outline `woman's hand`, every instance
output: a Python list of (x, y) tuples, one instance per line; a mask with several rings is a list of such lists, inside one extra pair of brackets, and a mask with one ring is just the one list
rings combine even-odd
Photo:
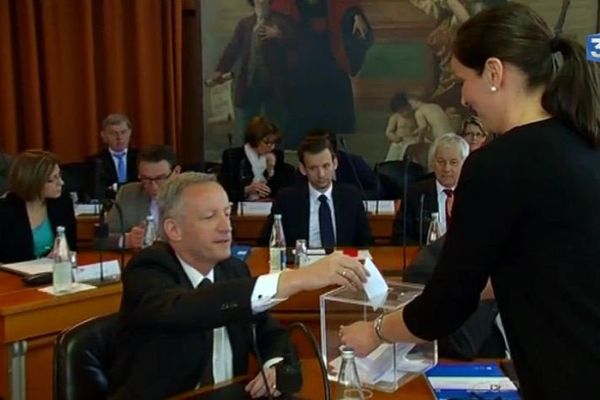
[(271, 195), (271, 190), (269, 186), (265, 183), (260, 181), (255, 181), (245, 187), (244, 191), (247, 196), (252, 195), (257, 195), (261, 198), (264, 198), (269, 197), (270, 193)]

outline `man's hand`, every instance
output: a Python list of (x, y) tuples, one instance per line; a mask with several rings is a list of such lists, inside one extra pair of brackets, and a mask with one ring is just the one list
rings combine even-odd
[(245, 187), (244, 191), (245, 191), (246, 195), (250, 195), (255, 194), (262, 198), (268, 197), (271, 193), (271, 189), (270, 188), (266, 183), (259, 181), (254, 181), (249, 185)]
[[(267, 396), (267, 393), (262, 375), (259, 373), (255, 378), (246, 385), (245, 391), (249, 393), (252, 398), (258, 398)], [(265, 369), (265, 373), (267, 381), (269, 385), (269, 389), (273, 397), (278, 397), (282, 394), (276, 389), (276, 372), (275, 367), (269, 367), (271, 368)]]
[(138, 249), (142, 247), (143, 243), (144, 234), (145, 228), (141, 226), (134, 226), (125, 236), (125, 247), (128, 248)]
[(296, 270), (287, 271), (280, 275), (277, 294), (277, 298), (286, 298), (302, 291), (316, 290), (331, 285), (345, 286), (353, 290), (360, 290), (367, 278), (368, 273), (364, 267), (357, 259), (341, 254), (332, 254), (309, 265)]
[(281, 32), (277, 25), (271, 25), (273, 26), (263, 24), (257, 29), (257, 33), (258, 37), (262, 40), (266, 40), (273, 39), (281, 37)]
[(377, 337), (374, 326), (372, 321), (362, 321), (360, 322), (356, 322), (348, 326), (341, 326), (339, 330), (339, 335), (342, 343), (354, 349), (356, 356), (361, 357), (365, 357), (378, 347), (381, 343), (380, 339)]

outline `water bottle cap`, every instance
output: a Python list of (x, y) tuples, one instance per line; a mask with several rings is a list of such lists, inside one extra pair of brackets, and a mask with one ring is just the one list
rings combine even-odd
[(65, 231), (65, 227), (63, 226), (57, 226), (57, 228), (56, 228), (58, 233), (64, 233)]
[(281, 219), (282, 217), (282, 215), (280, 214), (274, 214), (274, 219)]
[(439, 213), (437, 212), (432, 212), (431, 215), (433, 217), (438, 217)]
[(350, 347), (346, 346), (344, 346), (341, 348), (342, 358), (347, 359), (354, 358), (354, 349)]
[(154, 220), (154, 217), (152, 215), (148, 215), (146, 218), (146, 220)]

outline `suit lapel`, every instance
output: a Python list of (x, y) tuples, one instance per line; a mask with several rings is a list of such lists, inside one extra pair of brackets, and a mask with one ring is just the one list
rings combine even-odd
[(346, 243), (345, 237), (344, 233), (348, 232), (345, 215), (343, 207), (344, 202), (343, 201), (342, 196), (337, 185), (334, 182), (332, 192), (333, 205), (334, 209), (335, 223), (336, 243)]
[(103, 152), (102, 158), (104, 166), (104, 171), (107, 173), (105, 183), (110, 184), (118, 181), (117, 173), (115, 165), (111, 155), (108, 149), (105, 149)]
[(434, 179), (429, 187), (429, 188), (427, 192), (425, 202), (426, 200), (426, 208), (429, 212), (429, 215), (434, 212), (438, 212), (437, 193), (436, 181)]
[[(298, 219), (299, 234), (298, 238), (305, 238), (310, 241), (309, 234), (309, 227), (310, 205), (310, 200), (308, 187), (308, 183), (303, 183), (300, 187), (301, 196), (300, 197), (300, 207), (298, 211)], [(290, 246), (295, 246), (295, 243), (289, 243)]]

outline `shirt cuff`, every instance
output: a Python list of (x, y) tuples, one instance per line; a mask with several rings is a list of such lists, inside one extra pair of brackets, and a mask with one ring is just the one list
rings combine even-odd
[(251, 307), (254, 314), (261, 313), (288, 299), (281, 299), (275, 298), (277, 291), (280, 273), (281, 272), (258, 276), (251, 297)]
[(282, 357), (273, 357), (265, 362), (263, 365), (263, 369), (265, 370), (283, 361), (285, 359)]

